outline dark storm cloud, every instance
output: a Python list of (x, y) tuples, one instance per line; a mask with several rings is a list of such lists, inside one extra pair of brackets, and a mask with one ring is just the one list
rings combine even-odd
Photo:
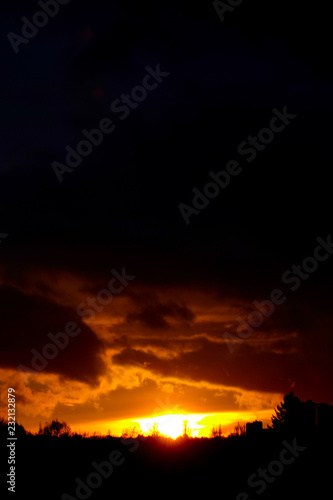
[(132, 313), (127, 316), (127, 322), (133, 322), (137, 321), (150, 328), (168, 328), (171, 326), (166, 319), (168, 317), (177, 319), (184, 323), (188, 323), (194, 320), (195, 316), (193, 312), (187, 307), (183, 305), (179, 305), (172, 301), (170, 301), (166, 304), (158, 304), (144, 307), (139, 313)]
[[(227, 386), (238, 387), (249, 390), (281, 392), (281, 384), (277, 384), (278, 376), (272, 377), (272, 373), (269, 373), (270, 377), (262, 379), (256, 368), (255, 374), (253, 368), (255, 364), (252, 365), (253, 361), (250, 361), (251, 368), (248, 372), (248, 363), (247, 358), (251, 353), (243, 348), (243, 355), (238, 355), (231, 359), (226, 352), (224, 345), (216, 346), (216, 344), (206, 343), (205, 345), (189, 353), (180, 353), (175, 359), (169, 360), (162, 359), (155, 355), (136, 349), (127, 348), (117, 355), (113, 357), (115, 363), (127, 366), (139, 366), (148, 369), (157, 375), (166, 377), (171, 376), (181, 379), (191, 380), (195, 382), (205, 381), (209, 383), (219, 384)], [(274, 372), (271, 361), (264, 363), (272, 367), (272, 372)], [(243, 377), (245, 368), (247, 376)]]
[[(332, 118), (332, 82), (327, 63), (330, 58), (330, 15), (325, 16), (324, 7), (305, 9), (303, 4), (283, 5), (279, 2), (247, 3), (222, 24), (210, 2), (183, 2), (175, 7), (151, 1), (109, 2), (96, 1), (94, 5), (72, 2), (16, 56), (8, 43), (4, 51), (3, 74), (0, 89), (3, 120), (0, 207), (2, 216), (0, 230), (10, 235), (1, 245), (0, 263), (5, 281), (29, 291), (34, 270), (68, 271), (85, 279), (87, 291), (93, 295), (104, 286), (110, 269), (126, 267), (139, 283), (156, 290), (169, 286), (215, 290), (222, 302), (264, 300), (271, 290), (281, 285), (281, 273), (311, 253), (316, 236), (328, 234), (331, 227), (331, 184), (327, 158), (331, 157), (329, 132)], [(319, 270), (247, 341), (230, 354), (226, 345), (199, 338), (187, 341), (166, 339), (174, 323), (188, 335), (194, 317), (190, 301), (183, 305), (171, 299), (162, 303), (142, 293), (141, 301), (129, 290), (133, 302), (124, 315), (125, 323), (113, 329), (125, 335), (114, 340), (115, 347), (126, 348), (112, 359), (120, 365), (146, 367), (156, 374), (206, 381), (249, 389), (286, 392), (293, 386), (306, 396), (307, 388), (325, 400), (332, 380), (328, 353), (331, 349), (331, 263), (324, 263), (324, 270)], [(46, 371), (90, 383), (96, 382), (104, 368), (99, 357), (103, 347), (92, 331), (75, 317), (74, 312), (40, 296), (54, 297), (52, 283), (35, 284), (36, 296), (3, 286), (0, 291), (3, 337), (1, 366), (15, 368), (20, 363), (29, 366), (32, 347), (40, 351), (48, 340), (47, 333), (61, 331), (69, 320), (76, 320), (82, 331), (56, 359), (49, 361)], [(76, 145), (82, 128), (94, 128), (102, 116), (108, 116), (110, 103), (142, 80), (145, 65), (159, 64), (171, 73), (169, 80), (142, 103), (108, 140), (59, 187), (50, 163), (63, 155), (66, 144)], [(261, 153), (253, 164), (244, 164), (244, 172), (186, 228), (177, 208), (179, 202), (192, 202), (191, 188), (205, 185), (209, 170), (219, 171), (236, 154), (238, 143), (268, 124), (272, 108), (285, 106), (298, 116), (296, 124)], [(36, 5), (5, 7), (5, 34), (20, 27), (20, 16), (33, 14)], [(223, 334), (227, 325), (206, 322), (195, 326), (194, 333)], [(171, 359), (159, 358), (156, 352), (160, 346), (177, 354)], [(319, 34), (312, 35), (321, 16)], [(252, 307), (244, 306), (245, 320)], [(136, 339), (143, 329), (146, 338)]]
[[(333, 316), (310, 321), (306, 326), (306, 305), (300, 313), (300, 321), (295, 321), (290, 326), (286, 321), (284, 329), (278, 320), (267, 330), (264, 326), (255, 330), (248, 340), (236, 345), (233, 354), (229, 352), (225, 343), (212, 342), (205, 336), (194, 336), (187, 339), (169, 341), (147, 338), (132, 342), (132, 347), (123, 343), (124, 349), (112, 358), (114, 363), (127, 366), (138, 366), (149, 370), (159, 376), (171, 376), (196, 382), (204, 381), (225, 386), (238, 387), (245, 390), (278, 393), (285, 393), (292, 389), (303, 397), (316, 397), (323, 401), (331, 400), (332, 371), (330, 367), (332, 342), (330, 334)], [(162, 348), (172, 350), (174, 356), (170, 359), (164, 359)], [(149, 345), (156, 348), (153, 353), (149, 351)], [(158, 348), (162, 350), (159, 358)]]
[[(119, 248), (122, 243), (135, 241), (141, 258), (152, 243), (162, 260), (165, 247), (179, 250), (182, 261), (187, 254), (189, 261), (183, 269), (196, 259), (195, 246), (201, 246), (198, 256), (209, 257), (214, 245), (226, 240), (240, 229), (250, 227), (265, 205), (270, 216), (268, 242), (281, 223), (288, 234), (288, 226), (294, 228), (295, 221), (282, 220), (295, 196), (294, 190), (306, 183), (295, 166), (302, 164), (302, 156), (289, 160), (288, 145), (280, 142), (281, 157), (266, 156), (259, 173), (241, 182), (211, 208), (194, 229), (185, 233), (176, 205), (190, 193), (193, 186), (202, 182), (210, 168), (218, 168), (234, 155), (235, 147), (242, 139), (263, 125), (272, 106), (285, 105), (289, 96), (296, 109), (303, 106), (304, 116), (292, 135), (292, 144), (298, 144), (297, 154), (302, 155), (303, 144), (317, 144), (323, 140), (323, 127), (316, 133), (310, 125), (319, 119), (310, 101), (320, 88), (319, 109), (328, 110), (330, 89), (303, 59), (312, 57), (304, 49), (302, 58), (285, 43), (278, 30), (281, 8), (267, 12), (265, 8), (245, 7), (235, 15), (236, 25), (221, 24), (211, 4), (192, 5), (188, 1), (176, 7), (147, 2), (139, 8), (135, 3), (99, 2), (92, 7), (72, 3), (27, 46), (22, 59), (6, 53), (6, 70), (13, 85), (3, 93), (6, 124), (3, 131), (6, 154), (3, 197), (3, 212), (12, 233), (23, 241), (36, 238), (56, 240), (63, 237), (86, 242), (88, 226), (90, 238), (102, 239)], [(106, 141), (100, 152), (77, 169), (64, 188), (57, 187), (50, 164), (56, 154), (62, 156), (66, 144), (76, 144), (81, 128), (95, 126), (99, 118), (106, 113), (112, 100), (138, 83), (145, 64), (170, 64), (171, 76), (165, 87), (149, 98), (117, 132), (114, 140)], [(246, 241), (249, 237), (262, 243), (263, 234), (256, 230), (255, 236), (243, 231), (235, 241), (236, 251), (258, 249), (258, 245)], [(264, 32), (264, 41), (258, 42), (253, 25), (261, 11), (269, 19), (261, 28)], [(297, 10), (288, 6), (286, 38), (296, 39), (291, 21)], [(272, 186), (268, 184), (268, 194), (261, 192), (267, 180), (264, 174), (269, 171), (276, 187), (272, 205)], [(79, 33), (90, 27), (92, 35), (91, 41), (84, 41)], [(94, 91), (98, 86), (104, 93), (104, 99), (94, 100)], [(252, 12), (251, 30), (245, 21), (247, 8)], [(286, 207), (276, 206), (282, 191)], [(206, 252), (199, 243), (199, 239), (208, 244)], [(312, 158), (319, 154), (313, 145)]]
[(53, 342), (47, 334), (51, 333), (55, 335), (59, 332), (64, 332), (68, 322), (74, 322), (80, 330), (79, 334), (69, 338), (68, 344), (63, 350), (59, 349), (58, 355), (53, 359), (49, 359), (48, 364), (44, 369), (45, 373), (55, 373), (63, 377), (78, 380), (93, 385), (97, 384), (99, 378), (104, 372), (105, 367), (100, 357), (103, 350), (103, 345), (90, 328), (85, 325), (71, 309), (50, 301), (38, 295), (25, 294), (12, 287), (1, 285), (0, 290), (0, 309), (2, 336), (2, 345), (0, 357), (0, 364), (2, 368), (18, 369), (19, 364), (33, 370), (32, 360), (34, 355), (30, 350), (35, 349), (41, 355), (44, 347)]

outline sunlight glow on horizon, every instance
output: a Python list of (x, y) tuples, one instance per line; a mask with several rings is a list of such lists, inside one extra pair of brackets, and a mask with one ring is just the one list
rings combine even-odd
[(204, 414), (197, 414), (175, 413), (135, 419), (128, 419), (109, 421), (100, 421), (81, 423), (71, 425), (72, 430), (79, 433), (86, 432), (91, 435), (94, 433), (107, 435), (109, 430), (111, 435), (120, 437), (126, 430), (131, 432), (134, 428), (139, 433), (151, 436), (154, 423), (157, 423), (157, 431), (173, 438), (183, 435), (183, 424), (184, 420), (188, 420), (188, 428), (192, 431), (191, 437), (211, 437), (212, 428), (221, 424), (223, 435), (226, 436), (233, 432), (235, 426), (239, 422), (242, 426), (247, 422), (252, 422), (256, 420), (262, 421), (264, 427), (271, 423), (272, 410), (262, 410), (260, 411), (249, 411), (227, 412)]
[(199, 422), (208, 415), (189, 414), (191, 415), (181, 414), (166, 414), (160, 416), (141, 419), (134, 421), (138, 423), (143, 433), (151, 434), (155, 423), (157, 426), (157, 431), (166, 436), (174, 439), (183, 435), (184, 421), (187, 421), (189, 435), (193, 437), (198, 437), (200, 429), (205, 428), (205, 425), (200, 425)]

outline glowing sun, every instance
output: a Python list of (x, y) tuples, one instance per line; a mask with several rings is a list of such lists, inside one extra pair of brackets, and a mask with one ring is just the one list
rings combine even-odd
[(199, 430), (205, 426), (198, 423), (207, 415), (200, 415), (194, 414), (190, 415), (178, 414), (167, 414), (159, 416), (135, 420), (140, 426), (143, 433), (152, 435), (156, 434), (161, 435), (175, 439), (185, 433), (189, 436), (196, 437), (198, 434)]

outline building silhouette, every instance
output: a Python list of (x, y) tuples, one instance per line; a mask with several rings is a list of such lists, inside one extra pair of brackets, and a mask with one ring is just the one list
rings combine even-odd
[(251, 436), (256, 435), (262, 432), (263, 429), (261, 421), (255, 420), (257, 421), (246, 423), (246, 434), (247, 436)]

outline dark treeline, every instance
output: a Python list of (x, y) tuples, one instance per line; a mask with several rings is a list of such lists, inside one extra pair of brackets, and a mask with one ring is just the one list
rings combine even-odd
[[(36, 498), (65, 500), (110, 499), (117, 497), (129, 498), (133, 496), (153, 498), (161, 494), (181, 498), (192, 494), (196, 497), (218, 493), (222, 499), (246, 500), (259, 498), (272, 499), (279, 498), (290, 499), (307, 497), (322, 498), (327, 491), (330, 481), (330, 452), (333, 441), (331, 405), (316, 405), (313, 401), (302, 402), (291, 392), (277, 408), (269, 429), (258, 429), (253, 432), (235, 432), (224, 438), (220, 427), (215, 438), (192, 438), (186, 435), (174, 440), (158, 436), (117, 437), (85, 436), (72, 433), (67, 423), (56, 420), (40, 428), (37, 434), (26, 433), (22, 426), (17, 426), (17, 484), (16, 499), (27, 498), (29, 494)], [(2, 438), (7, 431), (3, 420), (0, 425)]]

